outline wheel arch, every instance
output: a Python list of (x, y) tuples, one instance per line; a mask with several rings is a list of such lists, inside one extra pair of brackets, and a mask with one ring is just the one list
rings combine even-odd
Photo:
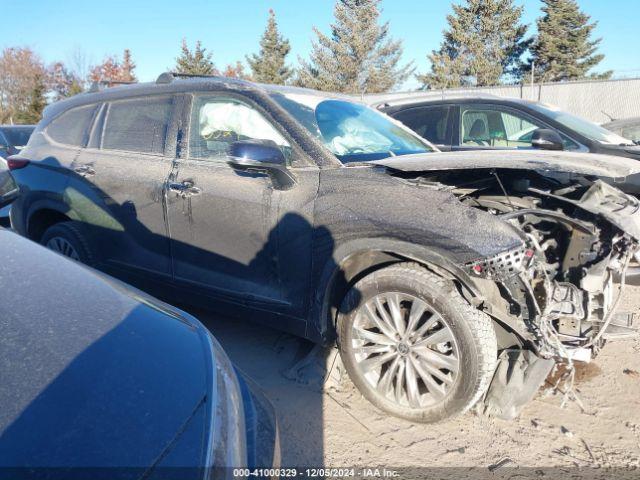
[(26, 236), (32, 240), (39, 242), (46, 230), (57, 223), (80, 219), (67, 206), (57, 201), (45, 199), (33, 203), (29, 209), (26, 218)]
[(325, 264), (319, 278), (318, 286), (315, 290), (313, 323), (317, 326), (318, 331), (307, 336), (311, 338), (319, 337), (323, 343), (328, 344), (335, 340), (335, 325), (340, 303), (348, 291), (358, 280), (374, 271), (392, 264), (413, 261), (445, 278), (455, 282), (463, 295), (468, 299), (481, 296), (471, 278), (443, 252), (428, 247), (391, 239), (359, 239), (340, 246), (335, 250), (331, 259)]
[[(315, 291), (310, 328), (316, 331), (308, 331), (307, 337), (328, 345), (335, 341), (337, 315), (341, 301), (349, 290), (358, 280), (374, 271), (392, 264), (410, 261), (415, 262), (444, 278), (453, 281), (463, 297), (471, 304), (476, 306), (487, 299), (480, 286), (465, 271), (443, 252), (431, 247), (412, 244), (402, 241), (383, 239), (361, 239), (342, 245), (336, 249), (331, 260), (325, 264)], [(488, 312), (501, 348), (520, 347), (530, 341), (526, 326), (522, 320), (511, 318), (500, 318)]]

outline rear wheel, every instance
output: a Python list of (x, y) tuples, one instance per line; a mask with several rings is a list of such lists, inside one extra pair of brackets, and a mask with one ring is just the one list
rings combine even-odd
[(437, 422), (466, 411), (480, 399), (488, 387), (497, 361), (497, 342), (490, 318), (467, 303), (452, 283), (413, 263), (403, 263), (384, 268), (360, 280), (345, 298), (338, 321), (339, 350), (349, 376), (365, 397), (381, 410), (409, 420), (423, 422)]
[(43, 235), (41, 239), (41, 244), (46, 247), (62, 255), (85, 264), (91, 265), (93, 262), (93, 258), (82, 223), (73, 221), (69, 221), (56, 224), (48, 228)]

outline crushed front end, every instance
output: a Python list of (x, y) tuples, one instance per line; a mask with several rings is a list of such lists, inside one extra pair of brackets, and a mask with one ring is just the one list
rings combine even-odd
[[(481, 194), (467, 201), (480, 208), (485, 208), (518, 228), (525, 236), (525, 247), (516, 255), (510, 252), (507, 268), (502, 263), (498, 279), (495, 267), (487, 266), (487, 259), (469, 265), (470, 271), (477, 276), (491, 278), (500, 283), (507, 299), (518, 306), (521, 318), (535, 338), (532, 345), (540, 356), (588, 361), (604, 344), (607, 339), (635, 335), (632, 315), (616, 315), (616, 308), (623, 289), (627, 270), (638, 249), (638, 237), (640, 222), (640, 205), (637, 200), (600, 181), (586, 185), (575, 185), (553, 190), (526, 185), (526, 195), (511, 194), (505, 189), (501, 198)], [(619, 288), (614, 287), (614, 279), (620, 279)]]
[(623, 292), (628, 268), (638, 255), (640, 232), (640, 205), (638, 200), (599, 180), (590, 180), (584, 177), (557, 179), (534, 172), (485, 170), (472, 172), (450, 172), (421, 178), (421, 184), (451, 191), (466, 205), (492, 213), (515, 227), (522, 233), (523, 245), (518, 249), (468, 263), (465, 267), (483, 297), (476, 302), (512, 335), (503, 335), (502, 352), (492, 385), (485, 399), (489, 412), (505, 418), (513, 418), (522, 406), (531, 399), (555, 364), (565, 363), (572, 379), (574, 361), (590, 361), (608, 340), (636, 337), (638, 331), (634, 315), (616, 312)]

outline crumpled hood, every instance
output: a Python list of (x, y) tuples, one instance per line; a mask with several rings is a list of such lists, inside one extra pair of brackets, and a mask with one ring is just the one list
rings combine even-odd
[(609, 220), (613, 224), (636, 239), (640, 241), (640, 202), (636, 198), (626, 194), (615, 188), (601, 181), (596, 181), (580, 200), (574, 204), (592, 213), (598, 214)]
[(640, 163), (633, 159), (590, 153), (562, 152), (535, 150), (476, 150), (467, 152), (440, 152), (399, 156), (370, 162), (396, 170), (412, 172), (425, 171), (476, 169), (523, 169), (527, 170), (572, 173), (597, 176), (607, 178), (623, 178), (640, 172)]

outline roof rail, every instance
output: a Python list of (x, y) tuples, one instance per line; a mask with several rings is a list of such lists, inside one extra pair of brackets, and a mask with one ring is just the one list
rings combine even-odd
[(200, 74), (196, 74), (184, 73), (168, 71), (163, 73), (159, 75), (156, 81), (157, 84), (166, 84), (170, 83), (177, 78), (219, 78), (219, 75)]
[(94, 81), (88, 91), (88, 93), (93, 93), (101, 91), (101, 87), (107, 86), (122, 85), (128, 85), (138, 83), (137, 81), (132, 81), (112, 80), (104, 79), (106, 80)]

